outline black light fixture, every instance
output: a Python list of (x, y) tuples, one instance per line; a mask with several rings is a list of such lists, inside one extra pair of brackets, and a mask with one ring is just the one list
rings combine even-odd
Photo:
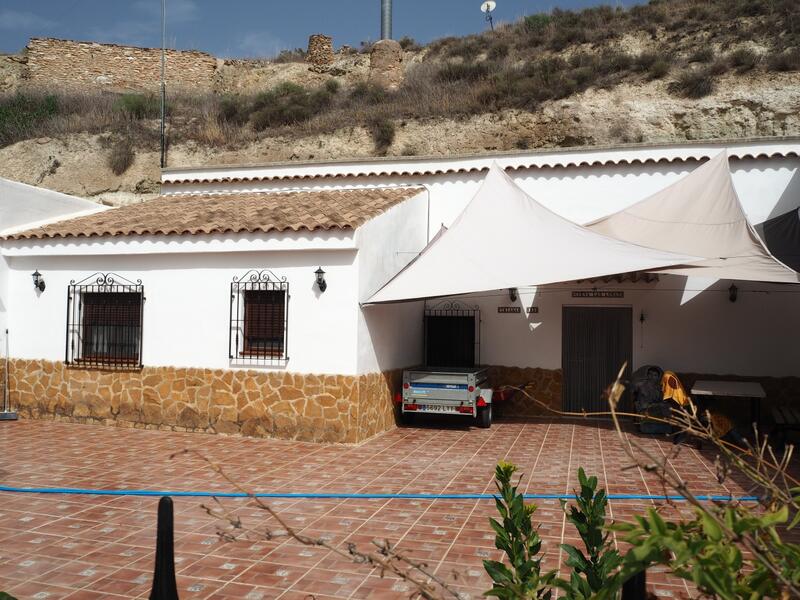
[(509, 297), (511, 302), (516, 302), (516, 301), (518, 297), (518, 292), (517, 288), (509, 288)]
[(35, 288), (42, 292), (44, 291), (46, 286), (42, 275), (37, 269), (32, 275), (33, 283)]
[(729, 298), (730, 302), (734, 303), (737, 301), (738, 295), (738, 287), (734, 284), (732, 284), (728, 290), (729, 294)]
[(316, 279), (316, 283), (320, 291), (324, 293), (327, 288), (327, 283), (325, 279), (325, 272), (320, 266), (315, 272)]

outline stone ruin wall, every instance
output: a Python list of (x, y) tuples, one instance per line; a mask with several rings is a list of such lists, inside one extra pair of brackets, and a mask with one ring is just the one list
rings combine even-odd
[[(118, 91), (157, 91), (160, 85), (161, 49), (73, 41), (48, 38), (32, 38), (26, 49), (25, 85), (30, 87), (101, 88)], [(190, 88), (196, 90), (211, 91), (219, 60), (209, 54), (197, 51), (166, 50), (166, 74), (167, 84), (171, 89)]]

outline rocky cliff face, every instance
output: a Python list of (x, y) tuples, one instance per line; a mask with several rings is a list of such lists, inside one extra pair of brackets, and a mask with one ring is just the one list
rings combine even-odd
[[(794, 0), (703, 0), (660, 0), (622, 10), (607, 7), (533, 15), (483, 34), (439, 40), (423, 48), (403, 39), (402, 62), (393, 61), (384, 91), (374, 89), (381, 79), (370, 66), (370, 54), (343, 47), (331, 54), (330, 39), (321, 37), (326, 60), (306, 62), (301, 52), (287, 54), (280, 60), (221, 60), (187, 53), (185, 60), (197, 60), (203, 68), (204, 92), (180, 98), (172, 95), (168, 164), (174, 166), (371, 157), (377, 152), (391, 156), (453, 155), (507, 150), (768, 136), (800, 136), (800, 4)], [(44, 124), (3, 132), (3, 98), (30, 88), (34, 79), (25, 55), (0, 55), (0, 147), (0, 176), (114, 204), (137, 201), (157, 194), (160, 180), (157, 111), (151, 111), (153, 98), (133, 98), (128, 111), (140, 110), (140, 116), (120, 112), (109, 92), (117, 78), (99, 93), (90, 77), (78, 98), (65, 98), (64, 108)], [(113, 150), (121, 147), (133, 156), (116, 175), (111, 169)], [(129, 55), (133, 50), (115, 46), (107, 51)], [(83, 71), (95, 69), (84, 55)], [(44, 54), (48, 61), (58, 63), (58, 54)], [(393, 56), (401, 51), (393, 41)]]
[[(794, 74), (756, 73), (747, 76), (733, 75), (719, 79), (716, 93), (698, 100), (679, 99), (666, 93), (666, 82), (656, 81), (641, 85), (624, 84), (608, 90), (590, 90), (563, 100), (547, 102), (538, 111), (507, 110), (460, 119), (411, 120), (400, 123), (388, 155), (442, 155), (531, 148), (769, 136), (800, 135), (800, 77)], [(112, 204), (142, 200), (157, 194), (160, 180), (158, 147), (138, 148), (132, 166), (118, 177), (106, 165), (107, 141), (103, 135), (75, 134), (63, 137), (28, 140), (0, 149), (0, 176)], [(367, 129), (347, 127), (328, 134), (267, 136), (236, 149), (208, 147), (193, 143), (171, 145), (168, 153), (170, 166), (368, 157), (373, 154), (373, 143)]]

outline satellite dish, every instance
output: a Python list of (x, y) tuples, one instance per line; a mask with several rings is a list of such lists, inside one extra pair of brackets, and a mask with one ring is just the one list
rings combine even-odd
[(493, 22), (492, 13), (496, 8), (496, 2), (493, 0), (487, 0), (481, 4), (481, 10), (486, 16), (486, 21), (489, 22), (490, 26), (493, 32)]

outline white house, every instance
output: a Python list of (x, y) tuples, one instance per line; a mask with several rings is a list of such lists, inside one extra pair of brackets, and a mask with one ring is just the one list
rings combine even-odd
[[(68, 216), (73, 216), (103, 211), (105, 207), (84, 199), (0, 178), (0, 237), (19, 229), (37, 225)], [(0, 252), (0, 357), (5, 358), (7, 343), (6, 333), (8, 326), (8, 281), (9, 267), (4, 255)], [(2, 405), (5, 389), (5, 364), (3, 360), (0, 364), (0, 406)]]
[[(494, 160), (528, 193), (555, 212), (577, 223), (586, 223), (630, 205), (681, 178), (722, 150), (727, 150), (734, 183), (747, 215), (754, 225), (800, 205), (800, 140), (784, 139), (514, 153), (481, 156), (166, 169), (162, 177), (162, 196), (152, 201), (6, 234), (0, 250), (8, 265), (7, 309), (10, 315), (11, 395), (23, 415), (326, 441), (358, 442), (395, 425), (393, 399), (401, 369), (425, 361), (424, 320), (426, 312), (458, 310), (475, 318), (474, 359), (490, 367), (493, 384), (531, 382), (538, 398), (553, 407), (594, 408), (608, 368), (628, 359), (634, 367), (655, 363), (680, 373), (758, 378), (774, 400), (800, 392), (798, 291), (791, 286), (748, 282), (703, 282), (672, 275), (622, 274), (604, 279), (480, 293), (456, 298), (371, 306), (361, 305), (416, 256), (442, 225), (450, 226), (468, 203)], [(581, 360), (591, 339), (617, 339), (588, 369)], [(502, 414), (536, 414), (536, 404), (520, 402), (496, 409)], [(33, 287), (30, 274), (38, 270), (47, 285), (43, 292)]]

